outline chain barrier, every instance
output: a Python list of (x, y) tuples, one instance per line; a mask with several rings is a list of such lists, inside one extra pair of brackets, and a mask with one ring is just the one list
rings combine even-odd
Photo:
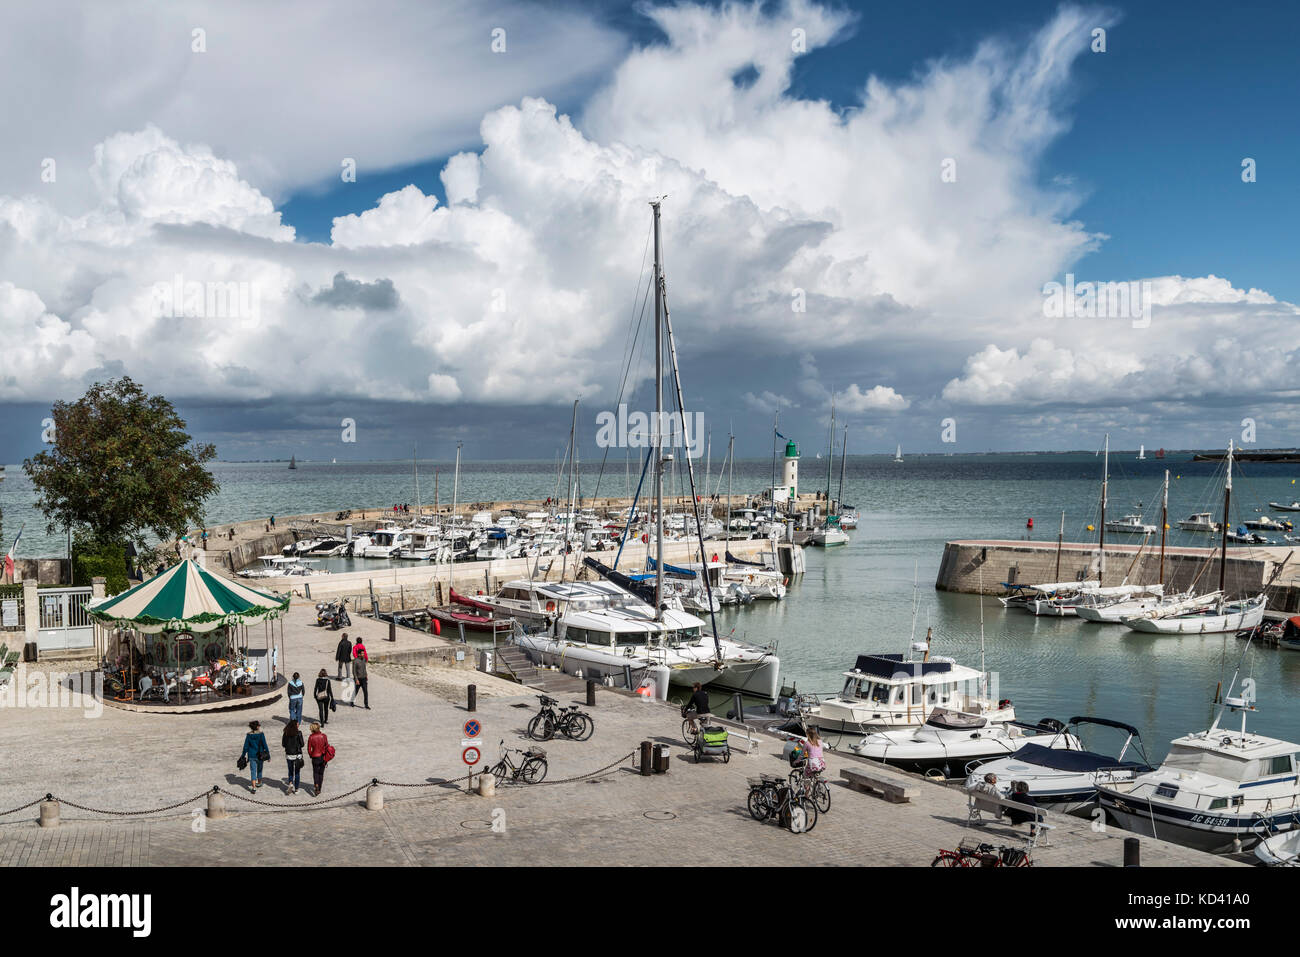
[[(387, 781), (375, 778), (347, 792), (306, 802), (284, 803), (261, 800), (217, 786), (186, 799), (162, 807), (140, 810), (114, 810), (91, 807), (47, 794), (28, 803), (0, 813), (1, 818), (33, 807), (45, 801), (57, 801), (62, 805), (86, 812), (117, 817), (128, 817), (162, 813), (193, 804), (215, 793), (258, 806), (282, 810), (301, 810), (330, 804), (353, 796), (374, 785), (398, 788), (416, 788), (443, 787), (456, 782), (459, 778), (454, 777), (433, 781), (407, 783)], [(598, 769), (564, 779), (536, 782), (541, 786), (567, 784), (596, 777), (635, 757), (637, 752), (633, 751)], [(484, 768), (479, 775), (492, 773), (490, 768)]]

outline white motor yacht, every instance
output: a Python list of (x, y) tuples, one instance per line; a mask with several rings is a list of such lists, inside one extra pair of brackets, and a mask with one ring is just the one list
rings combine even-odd
[(1178, 523), (1179, 528), (1187, 531), (1215, 533), (1220, 530), (1219, 524), (1215, 522), (1211, 513), (1196, 513)]
[(354, 554), (366, 558), (390, 558), (398, 551), (410, 543), (410, 535), (407, 529), (397, 526), (390, 526), (385, 528), (374, 530), (367, 535), (368, 543), (358, 549), (354, 545)]
[(1122, 533), (1145, 535), (1154, 534), (1157, 530), (1156, 526), (1144, 523), (1142, 514), (1128, 514), (1119, 519), (1107, 521), (1105, 527), (1107, 531)]
[[(1236, 675), (1210, 729), (1175, 739), (1162, 765), (1127, 782), (1112, 782), (1098, 788), (1102, 806), (1124, 829), (1208, 851), (1238, 849), (1280, 832), (1296, 829), (1300, 805), (1299, 744), (1246, 732), (1246, 714), (1255, 710), (1249, 701), (1230, 695), (1236, 683)], [(1220, 728), (1222, 717), (1228, 711), (1242, 714), (1239, 731)]]
[[(936, 707), (984, 717), (995, 725), (1016, 719), (1010, 700), (992, 701), (981, 691), (986, 675), (981, 671), (958, 664), (952, 658), (930, 655), (927, 650), (921, 658), (907, 658), (901, 654), (860, 654), (853, 669), (844, 673), (845, 683), (838, 695), (823, 699), (810, 709), (807, 722), (828, 733), (863, 733), (923, 725)], [(922, 651), (928, 647), (928, 642), (917, 642), (912, 651)]]

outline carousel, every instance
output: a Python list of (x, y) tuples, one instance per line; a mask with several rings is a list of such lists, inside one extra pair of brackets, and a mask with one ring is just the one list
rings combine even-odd
[(206, 711), (260, 704), (279, 696), (285, 682), (280, 664), (283, 651), (283, 615), (290, 603), (290, 597), (264, 593), (210, 573), (188, 558), (124, 593), (91, 602), (86, 608), (95, 625), (95, 646), (104, 676), (104, 703), (136, 711)]

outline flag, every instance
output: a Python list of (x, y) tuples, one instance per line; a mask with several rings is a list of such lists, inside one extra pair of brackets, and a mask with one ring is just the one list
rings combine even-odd
[(12, 582), (14, 578), (15, 569), (14, 560), (14, 556), (17, 544), (21, 537), (24, 525), (20, 530), (4, 560), (4, 572), (6, 577)]
[(774, 428), (774, 431), (777, 437), (789, 441), (789, 439)]

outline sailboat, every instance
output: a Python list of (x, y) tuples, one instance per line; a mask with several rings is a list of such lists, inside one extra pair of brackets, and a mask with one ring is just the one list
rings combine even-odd
[[(667, 300), (660, 232), (660, 200), (652, 201), (654, 250), (655, 415), (647, 464), (653, 466), (655, 518), (648, 533), (654, 557), (654, 580), (637, 581), (587, 557), (583, 563), (602, 578), (593, 582), (507, 581), (498, 595), (483, 602), (499, 612), (546, 628), (515, 639), (532, 660), (615, 680), (633, 670), (654, 681), (656, 697), (664, 697), (666, 682), (689, 687), (694, 681), (775, 701), (780, 688), (779, 659), (772, 650), (721, 637), (713, 618), (712, 635), (705, 631), (705, 622), (672, 605), (664, 584), (664, 472), (673, 457), (665, 453), (663, 381), (666, 361), (671, 371), (677, 409), (685, 409)], [(687, 455), (685, 471), (689, 480), (695, 534), (704, 555), (703, 529), (693, 467)], [(712, 607), (712, 581), (707, 574), (701, 576), (708, 603)], [(571, 457), (569, 509), (572, 515), (575, 463)]]
[(823, 523), (812, 531), (809, 541), (814, 545), (825, 547), (841, 546), (848, 543), (849, 537), (840, 525), (840, 517), (835, 507), (837, 503), (831, 497), (831, 480), (834, 462), (834, 433), (835, 423), (834, 396), (832, 393), (826, 494), (827, 514)]
[(291, 454), (291, 460), (288, 466), (289, 469), (293, 470), (297, 469), (296, 461), (295, 457)]
[(896, 449), (896, 453), (893, 461), (897, 463), (901, 463), (904, 461), (902, 456), (901, 449), (901, 444), (899, 444)]
[(1140, 445), (1139, 454), (1136, 458), (1141, 461), (1145, 460), (1145, 456), (1144, 445)]
[[(1218, 590), (1213, 595), (1174, 603), (1168, 607), (1162, 606), (1134, 616), (1121, 619), (1123, 624), (1133, 631), (1170, 634), (1202, 634), (1244, 630), (1253, 628), (1262, 622), (1266, 601), (1264, 593), (1247, 599), (1230, 602), (1226, 601), (1226, 549), (1230, 524), (1230, 513), (1234, 443), (1230, 441), (1226, 461), (1223, 520), (1221, 526), (1221, 540)], [(1190, 608), (1186, 606), (1186, 601), (1198, 603)]]

